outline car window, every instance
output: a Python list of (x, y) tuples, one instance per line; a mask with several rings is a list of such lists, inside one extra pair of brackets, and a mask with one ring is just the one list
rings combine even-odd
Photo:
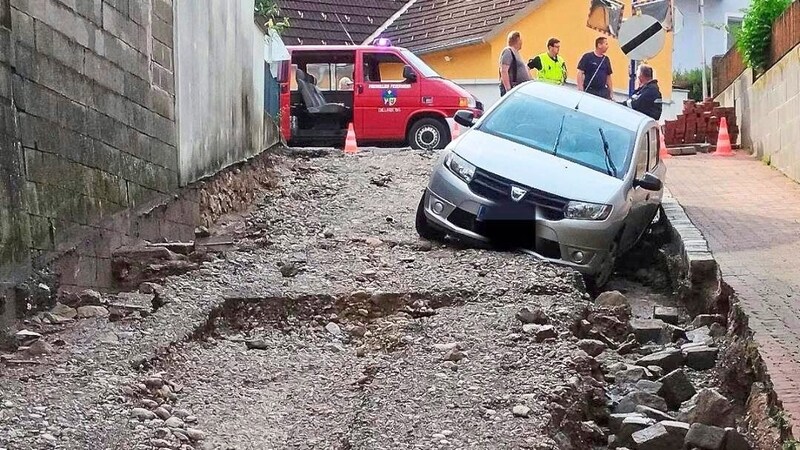
[[(478, 128), (483, 131), (533, 148), (622, 179), (629, 168), (635, 133), (599, 118), (574, 109), (549, 102), (521, 92), (516, 92), (509, 96), (486, 117)], [(608, 158), (604, 149), (606, 144), (608, 148)]]
[(645, 132), (639, 140), (639, 144), (637, 149), (638, 153), (636, 157), (636, 178), (638, 179), (644, 176), (644, 174), (648, 171), (649, 153), (649, 142), (650, 144), (649, 132)]
[(659, 149), (660, 145), (659, 128), (652, 128), (649, 133), (649, 145), (648, 170), (651, 171), (656, 167), (659, 161)]

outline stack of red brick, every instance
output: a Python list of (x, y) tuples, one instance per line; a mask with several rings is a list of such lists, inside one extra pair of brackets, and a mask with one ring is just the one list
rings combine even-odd
[(664, 137), (667, 146), (698, 143), (708, 143), (715, 145), (718, 137), (720, 118), (725, 116), (731, 143), (737, 142), (739, 130), (737, 126), (735, 108), (729, 107), (722, 107), (711, 99), (707, 99), (700, 104), (693, 100), (684, 100), (683, 111), (674, 121), (665, 120)]

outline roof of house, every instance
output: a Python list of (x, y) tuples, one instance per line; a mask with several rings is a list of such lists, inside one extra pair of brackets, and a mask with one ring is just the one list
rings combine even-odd
[(390, 38), (394, 45), (405, 47), (419, 54), (458, 47), (488, 41), (498, 32), (520, 19), (544, 0), (416, 0), (388, 26), (381, 36)]
[(362, 0), (276, 0), (284, 17), (289, 19), (290, 26), (282, 32), (282, 39), (286, 45), (324, 45), (361, 44), (407, 4), (409, 0), (383, 0), (372, 2), (366, 2)]

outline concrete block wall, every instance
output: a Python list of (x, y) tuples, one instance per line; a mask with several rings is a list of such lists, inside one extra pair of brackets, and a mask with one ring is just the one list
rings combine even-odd
[(796, 181), (800, 182), (800, 148), (797, 144), (800, 140), (800, 45), (798, 45), (762, 75), (754, 80), (752, 71), (748, 69), (716, 98), (722, 105), (735, 107), (742, 132), (740, 140), (743, 146), (751, 149), (759, 158), (768, 159), (769, 163)]

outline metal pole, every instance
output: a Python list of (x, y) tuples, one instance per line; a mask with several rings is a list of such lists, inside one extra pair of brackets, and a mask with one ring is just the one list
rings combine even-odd
[(704, 0), (699, 0), (700, 31), (700, 39), (702, 63), (701, 70), (702, 89), (703, 101), (709, 96), (707, 83), (706, 70), (705, 34), (704, 31), (705, 16), (704, 13)]
[(632, 97), (635, 90), (636, 68), (636, 63), (635, 59), (630, 61), (629, 84), (629, 98), (631, 95)]

